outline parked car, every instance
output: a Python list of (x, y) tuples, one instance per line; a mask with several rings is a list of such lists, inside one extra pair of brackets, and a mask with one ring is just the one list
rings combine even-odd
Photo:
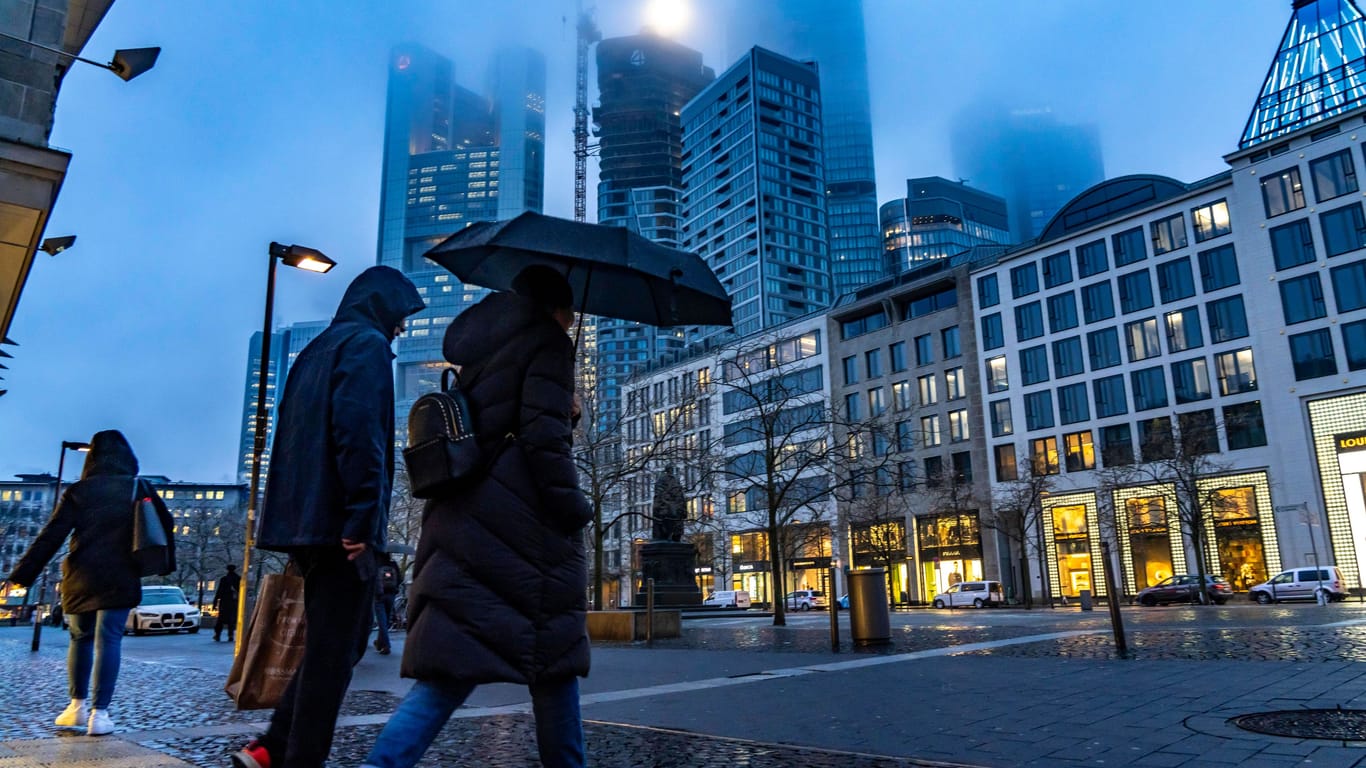
[(722, 590), (711, 592), (701, 605), (708, 606), (729, 607), (746, 609), (751, 607), (751, 597), (747, 590)]
[[(1175, 602), (1196, 602), (1199, 581), (1196, 575), (1174, 575), (1156, 584), (1140, 591), (1135, 599), (1142, 605), (1147, 606), (1164, 605)], [(1216, 604), (1222, 605), (1227, 602), (1233, 591), (1231, 584), (1224, 578), (1207, 574), (1206, 581), (1210, 598)]]
[(150, 632), (177, 632), (183, 630), (193, 635), (200, 630), (200, 612), (189, 604), (180, 588), (172, 586), (143, 586), (141, 603), (129, 615), (125, 630), (137, 636)]
[(787, 594), (786, 599), (786, 607), (790, 610), (808, 611), (814, 608), (825, 608), (827, 604), (826, 598), (823, 592), (818, 590), (796, 590)]
[(1296, 568), (1283, 571), (1266, 582), (1253, 587), (1249, 591), (1249, 598), (1261, 604), (1270, 604), (1286, 600), (1317, 600), (1317, 592), (1321, 589), (1326, 593), (1329, 600), (1338, 601), (1345, 600), (1348, 596), (1346, 584), (1339, 569), (1335, 566), (1325, 566), (1320, 568)]
[(979, 608), (1005, 604), (1002, 583), (995, 581), (965, 581), (951, 586), (946, 591), (935, 596), (933, 600), (933, 608), (971, 607)]

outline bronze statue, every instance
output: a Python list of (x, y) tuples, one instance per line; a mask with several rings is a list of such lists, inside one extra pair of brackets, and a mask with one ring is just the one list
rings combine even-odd
[(681, 542), (684, 532), (684, 525), (687, 515), (685, 494), (672, 466), (667, 466), (658, 479), (655, 486), (652, 514), (653, 518), (652, 539), (656, 541)]

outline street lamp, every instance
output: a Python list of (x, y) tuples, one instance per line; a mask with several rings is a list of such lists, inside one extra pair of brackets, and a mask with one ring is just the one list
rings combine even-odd
[[(256, 517), (258, 512), (261, 462), (266, 442), (266, 395), (270, 361), (271, 334), (277, 260), (291, 267), (324, 274), (337, 264), (315, 248), (297, 245), (286, 246), (272, 241), (269, 246), (267, 290), (266, 294), (255, 411), (252, 469), (245, 529), (244, 549), (241, 576), (244, 582), (249, 578)], [(244, 589), (237, 602), (237, 611), (234, 655), (241, 653), (245, 635), (246, 607)]]
[(43, 45), (24, 38), (0, 32), (0, 37), (22, 43), (71, 59), (110, 70), (126, 82), (152, 69), (161, 50), (157, 47), (116, 50), (112, 61), (104, 63), (84, 58), (59, 49)]
[[(62, 441), (59, 457), (59, 465), (53, 502), (53, 514), (55, 512), (61, 496), (65, 453), (69, 450), (87, 453), (90, 449), (90, 444), (84, 442)], [(31, 645), (31, 652), (37, 652), (40, 647), (42, 621), (40, 620), (38, 607), (41, 603), (47, 586), (47, 580), (48, 566), (44, 566), (32, 615), (33, 625), (33, 635)], [(26, 593), (25, 602), (27, 603), (28, 593)]]
[(77, 239), (76, 235), (46, 238), (38, 249), (53, 256), (73, 246)]

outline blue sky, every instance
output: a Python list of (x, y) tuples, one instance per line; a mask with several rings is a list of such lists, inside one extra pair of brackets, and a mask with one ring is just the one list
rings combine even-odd
[[(234, 475), (248, 338), (261, 326), (267, 245), (272, 240), (318, 247), (341, 264), (328, 276), (281, 270), (275, 318), (282, 323), (328, 318), (349, 279), (374, 262), (387, 49), (413, 39), (454, 58), (461, 83), (479, 90), (488, 54), (503, 41), (542, 49), (549, 61), (546, 213), (572, 214), (573, 0), (502, 4), (447, 0), (378, 0), (200, 3), (177, 0), (118, 0), (86, 48), (85, 56), (106, 61), (116, 47), (162, 46), (156, 69), (129, 84), (84, 64), (71, 70), (61, 91), (51, 143), (75, 154), (46, 235), (77, 234), (77, 246), (53, 259), (39, 254), (10, 333), (17, 342), (0, 405), (0, 475), (54, 470), (58, 445), (109, 427), (126, 431), (145, 471), (184, 480), (226, 481)], [(982, 95), (1051, 108), (1065, 119), (1099, 125), (1108, 175), (1159, 172), (1188, 182), (1222, 171), (1222, 156), (1233, 150), (1290, 13), (1290, 0), (1028, 0), (865, 0), (880, 202), (902, 196), (907, 176), (952, 175), (947, 127), (954, 109)], [(729, 65), (717, 22), (734, 0), (692, 0), (693, 27), (678, 35), (719, 71)], [(607, 37), (639, 31), (644, 1), (601, 0), (595, 11)]]

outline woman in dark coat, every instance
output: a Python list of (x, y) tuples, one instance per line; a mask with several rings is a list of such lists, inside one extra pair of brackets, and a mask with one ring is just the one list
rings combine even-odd
[(481, 683), (508, 682), (528, 685), (533, 699), (540, 759), (548, 767), (586, 765), (576, 679), (589, 672), (589, 643), (586, 631), (586, 569), (581, 532), (592, 512), (579, 486), (570, 448), (574, 402), (574, 347), (566, 333), (573, 320), (571, 288), (560, 274), (547, 267), (529, 267), (513, 282), (514, 293), (494, 293), (457, 317), (446, 333), (443, 350), (448, 361), (462, 367), (462, 387), (470, 402), (477, 434), (489, 468), (458, 493), (427, 503), (410, 592), (409, 629), (402, 662), (402, 675), (419, 680), (380, 736), (365, 764), (382, 768), (414, 766), (454, 710)]
[[(62, 608), (67, 615), (71, 637), (68, 653), (68, 670), (71, 704), (55, 720), (56, 726), (75, 727), (86, 726), (89, 735), (104, 735), (115, 730), (108, 713), (119, 671), (121, 642), (128, 614), (141, 600), (141, 574), (132, 554), (133, 526), (132, 494), (139, 465), (129, 444), (120, 431), (100, 431), (93, 436), (80, 480), (64, 491), (50, 519), (10, 575), (10, 581), (30, 587), (70, 534), (72, 542), (63, 565)], [(87, 705), (92, 672), (94, 676), (94, 706)]]

